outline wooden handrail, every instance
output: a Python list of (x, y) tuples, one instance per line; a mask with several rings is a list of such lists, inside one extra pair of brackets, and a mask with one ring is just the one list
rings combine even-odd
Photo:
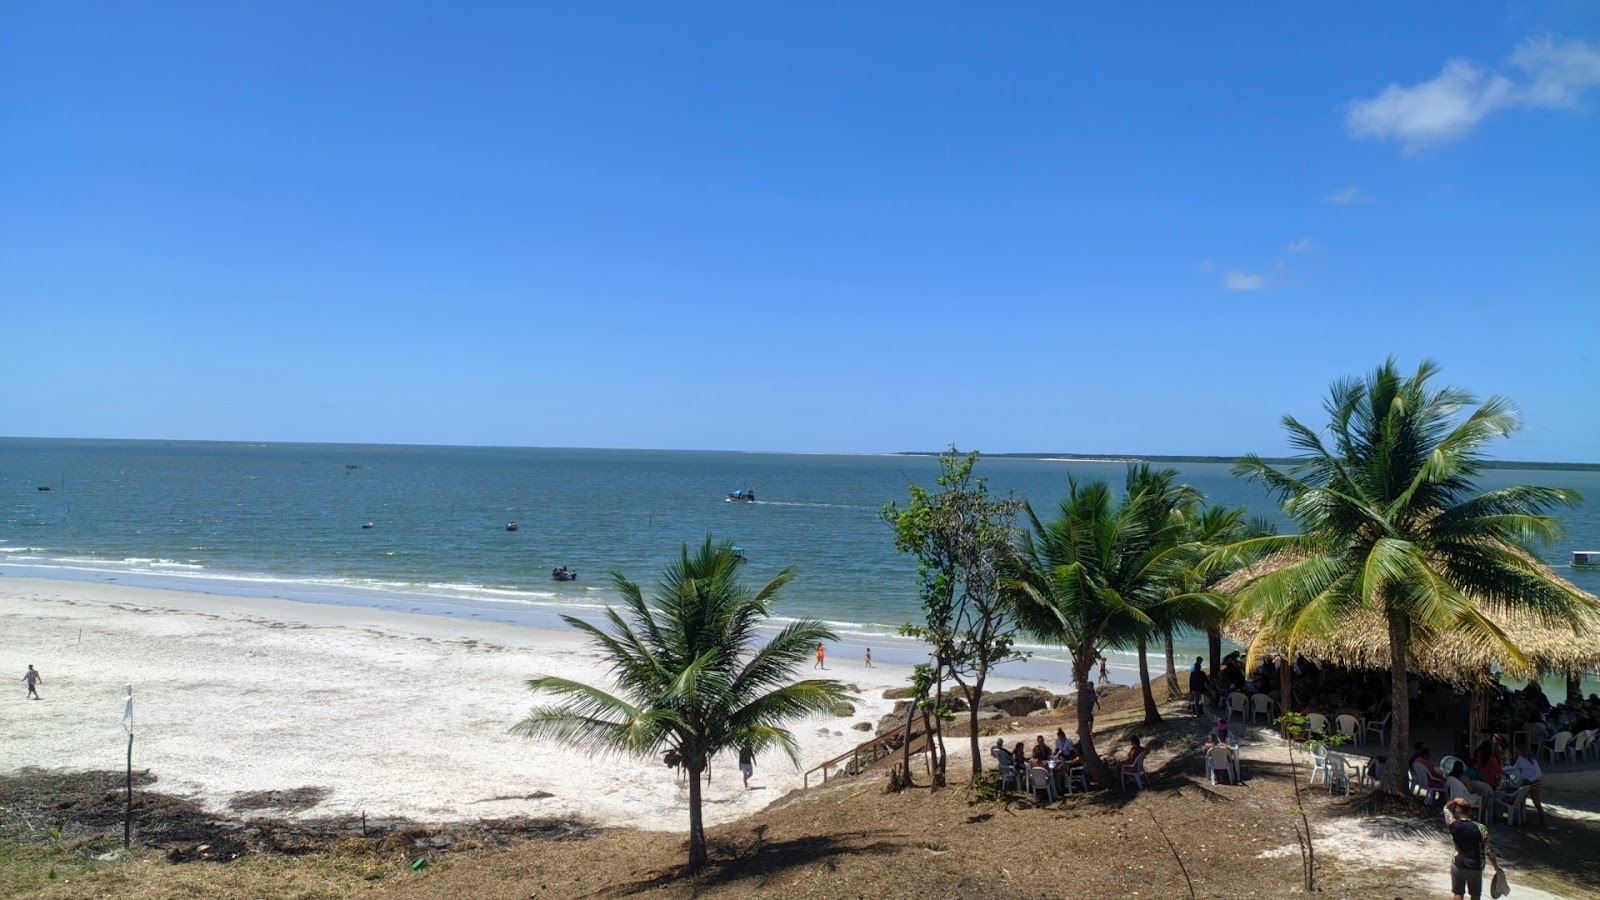
[[(915, 718), (890, 732), (861, 743), (852, 749), (810, 769), (804, 774), (803, 789), (809, 788), (810, 777), (820, 771), (822, 775), (822, 785), (827, 783), (829, 770), (837, 764), (846, 760), (857, 760), (863, 755), (870, 752), (871, 758), (868, 763), (876, 762), (880, 757), (878, 751), (902, 735), (908, 742), (911, 738), (911, 729), (916, 723)], [(885, 756), (895, 752), (891, 750)]]

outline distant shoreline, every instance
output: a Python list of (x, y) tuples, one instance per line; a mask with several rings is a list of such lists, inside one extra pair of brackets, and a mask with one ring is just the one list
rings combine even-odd
[[(986, 458), (1033, 459), (1045, 461), (1116, 463), (1186, 463), (1233, 464), (1240, 456), (1094, 454), (1051, 452), (1046, 453), (1029, 452), (1025, 453), (982, 453)], [(1565, 471), (1600, 471), (1600, 463), (1548, 462), (1509, 460), (1487, 460), (1481, 463), (1483, 469), (1511, 469)], [(941, 451), (901, 451), (889, 455), (906, 456), (939, 456)], [(1264, 462), (1273, 465), (1292, 465), (1296, 460), (1286, 457), (1263, 457)]]

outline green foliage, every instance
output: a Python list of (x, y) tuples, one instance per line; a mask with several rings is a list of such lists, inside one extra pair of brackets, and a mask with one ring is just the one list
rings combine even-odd
[[(1017, 628), (1010, 596), (1001, 587), (1011, 554), (1019, 503), (1012, 498), (991, 499), (985, 479), (974, 474), (978, 453), (960, 454), (954, 447), (940, 456), (939, 493), (910, 485), (910, 502), (903, 507), (891, 501), (879, 514), (894, 530), (897, 550), (916, 555), (923, 620), (903, 625), (899, 632), (928, 643), (934, 656), (932, 693), (942, 698), (941, 680), (947, 675), (960, 685), (980, 690), (991, 668), (1000, 662), (1027, 657), (1015, 648)], [(982, 770), (975, 709), (970, 733), (974, 776)], [(947, 707), (936, 699), (935, 711), (944, 721), (951, 717)], [(935, 779), (943, 780), (943, 753), (939, 753)]]
[(570, 626), (586, 634), (608, 661), (614, 692), (567, 679), (540, 676), (526, 682), (532, 692), (554, 696), (555, 702), (537, 707), (511, 730), (527, 737), (552, 738), (595, 754), (618, 753), (641, 757), (663, 753), (674, 755), (690, 773), (690, 867), (699, 867), (705, 860), (698, 777), (716, 753), (748, 744), (759, 752), (777, 747), (799, 765), (797, 744), (783, 723), (802, 717), (826, 715), (838, 701), (853, 700), (838, 681), (795, 679), (795, 670), (808, 660), (817, 644), (837, 637), (816, 619), (786, 623), (764, 646), (757, 643), (757, 629), (767, 621), (779, 589), (793, 577), (787, 569), (753, 594), (744, 586), (730, 543), (714, 544), (709, 537), (693, 555), (686, 544), (679, 561), (662, 571), (653, 600), (647, 601), (640, 587), (618, 575), (612, 577), (625, 606), (605, 610), (606, 629), (573, 617), (563, 617)]
[[(1499, 646), (1510, 659), (1522, 660), (1521, 652), (1485, 613), (1517, 606), (1543, 618), (1552, 627), (1572, 627), (1583, 609), (1595, 610), (1595, 600), (1554, 577), (1537, 559), (1532, 546), (1558, 534), (1559, 521), (1543, 513), (1555, 505), (1573, 505), (1580, 499), (1574, 491), (1518, 485), (1479, 493), (1474, 478), (1484, 465), (1483, 448), (1521, 427), (1513, 405), (1494, 396), (1479, 405), (1473, 396), (1454, 387), (1431, 388), (1437, 365), (1424, 361), (1412, 376), (1401, 374), (1392, 358), (1364, 378), (1336, 381), (1324, 403), (1330, 424), (1320, 433), (1287, 416), (1282, 421), (1297, 456), (1285, 470), (1251, 454), (1240, 460), (1234, 470), (1273, 490), (1300, 533), (1241, 541), (1217, 556), (1274, 555), (1282, 564), (1243, 587), (1235, 597), (1235, 613), (1263, 623), (1249, 651), (1249, 667), (1270, 644), (1292, 651), (1299, 638), (1333, 631), (1360, 609), (1376, 611), (1389, 623), (1392, 698), (1396, 711), (1388, 752), (1403, 757), (1409, 744), (1409, 722), (1405, 713), (1408, 648), (1416, 641), (1432, 641), (1445, 632), (1462, 632), (1478, 643)], [(1396, 792), (1405, 790), (1404, 767), (1390, 767), (1384, 787)]]

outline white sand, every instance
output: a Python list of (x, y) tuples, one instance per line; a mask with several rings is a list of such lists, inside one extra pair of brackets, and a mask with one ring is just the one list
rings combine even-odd
[[(189, 796), (219, 812), (239, 793), (307, 787), (325, 788), (328, 797), (303, 816), (400, 817), (432, 822), (520, 815), (578, 817), (601, 824), (676, 831), (687, 826), (687, 787), (658, 761), (598, 758), (507, 734), (533, 703), (523, 680), (538, 673), (604, 684), (606, 666), (572, 632), (328, 605), (48, 580), (0, 578), (0, 672), (13, 681), (0, 692), (0, 772), (28, 768), (121, 770), (127, 746), (119, 716), (126, 683), (133, 683), (136, 707), (134, 768), (153, 772), (162, 791)], [(881, 698), (884, 688), (903, 685), (909, 669), (829, 657), (828, 675), (861, 688), (855, 717), (794, 722), (803, 768), (819, 765), (872, 735), (850, 728), (856, 722), (877, 722), (894, 704)], [(707, 824), (730, 821), (765, 806), (801, 784), (801, 775), (785, 757), (759, 758), (751, 791), (744, 790), (735, 760), (718, 758), (704, 793)], [(41, 701), (27, 701), (20, 678), (29, 663), (41, 670)], [(992, 679), (995, 691), (1018, 686), (1008, 679)], [(523, 799), (542, 790), (551, 798)], [(1038, 684), (1059, 694), (1063, 685)]]

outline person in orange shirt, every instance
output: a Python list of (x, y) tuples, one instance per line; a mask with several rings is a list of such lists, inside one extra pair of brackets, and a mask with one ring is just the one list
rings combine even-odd
[(819, 643), (816, 649), (816, 663), (813, 668), (825, 669), (825, 648), (823, 644)]

